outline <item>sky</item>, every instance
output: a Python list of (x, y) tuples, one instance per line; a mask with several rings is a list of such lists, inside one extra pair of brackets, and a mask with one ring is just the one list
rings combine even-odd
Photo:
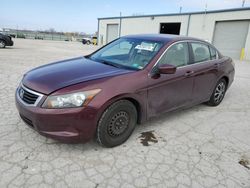
[[(182, 12), (200, 11), (205, 9), (207, 3), (207, 10), (212, 10), (234, 8), (238, 8), (242, 6), (242, 0), (121, 0), (46, 0), (1, 0), (0, 3), (1, 10), (0, 19), (0, 28), (4, 28), (42, 30), (53, 28), (57, 31), (68, 32), (83, 32), (91, 34), (97, 31), (97, 25), (98, 23), (97, 18), (119, 16), (121, 11), (122, 16), (156, 14), (177, 13), (182, 6)], [(250, 0), (245, 0), (245, 7), (250, 7)]]

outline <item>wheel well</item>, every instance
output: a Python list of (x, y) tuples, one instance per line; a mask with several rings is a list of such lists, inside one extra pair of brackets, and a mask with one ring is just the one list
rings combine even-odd
[(220, 79), (225, 79), (226, 83), (226, 87), (227, 87), (229, 82), (229, 78), (225, 76), (224, 76)]
[(132, 98), (124, 98), (124, 99), (129, 101), (133, 103), (136, 108), (137, 112), (137, 117), (138, 115), (137, 122), (138, 123), (142, 122), (141, 121), (141, 114), (142, 116), (141, 111), (141, 107), (138, 101)]

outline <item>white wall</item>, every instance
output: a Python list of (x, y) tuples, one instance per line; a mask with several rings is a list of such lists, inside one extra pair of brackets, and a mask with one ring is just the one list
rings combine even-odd
[(250, 24), (249, 26), (248, 35), (247, 36), (245, 50), (245, 58), (246, 60), (250, 60)]
[[(199, 14), (195, 15), (192, 15), (190, 19), (189, 34), (188, 36), (197, 37), (208, 41), (212, 43), (213, 41), (215, 25), (217, 21), (221, 21), (246, 20), (250, 20), (250, 10), (243, 10), (245, 11), (225, 12), (219, 13), (215, 13), (204, 15)], [(249, 28), (247, 37), (246, 41), (245, 52), (245, 60), (250, 60), (250, 28)]]
[[(159, 17), (154, 17), (154, 20), (150, 17), (132, 18), (122, 18), (121, 23), (121, 36), (133, 34), (159, 33), (160, 29), (160, 23), (165, 22), (181, 22), (180, 34), (182, 35), (186, 35), (187, 29), (188, 15), (184, 15), (186, 16), (179, 16)], [(120, 24), (120, 19), (105, 19), (99, 21), (99, 44), (101, 44), (101, 37), (103, 37), (104, 45), (106, 42), (106, 38), (107, 24)]]
[(225, 12), (217, 13), (203, 14), (191, 15), (190, 21), (189, 36), (197, 37), (202, 39), (207, 40), (212, 43), (214, 31), (216, 21), (220, 21), (237, 20), (249, 19), (250, 21), (250, 10), (246, 10), (246, 11)]
[(159, 33), (160, 31), (160, 23), (165, 22), (179, 22), (181, 23), (180, 34), (185, 36), (187, 29), (188, 16), (186, 15), (184, 16), (178, 16), (158, 17), (152, 17), (136, 18), (132, 18), (134, 19), (128, 18), (122, 19), (122, 22), (121, 35), (136, 34), (140, 33), (144, 34), (151, 33)]
[[(151, 17), (140, 17), (126, 18), (122, 18), (121, 27), (121, 36), (132, 34), (158, 33), (160, 32), (160, 23), (165, 22), (181, 22), (180, 35), (186, 35), (198, 38), (209, 41), (209, 42), (213, 42), (213, 38), (215, 25), (216, 21), (239, 20), (246, 20), (246, 19), (250, 20), (250, 10), (242, 10), (240, 11), (222, 12), (218, 13), (198, 14), (192, 14), (190, 17), (190, 22), (188, 31), (187, 32), (188, 25), (188, 21), (189, 15), (164, 16), (155, 16), (154, 19)], [(115, 24), (113, 23), (119, 24), (121, 19), (100, 19), (99, 22), (99, 44), (101, 44), (100, 41), (101, 37), (103, 37), (104, 45), (106, 41), (106, 32), (107, 24)], [(245, 59), (250, 61), (250, 27), (249, 29), (245, 49)]]
[(100, 20), (99, 23), (99, 27), (98, 25), (99, 29), (98, 38), (98, 43), (99, 45), (103, 45), (106, 44), (107, 38), (107, 25), (110, 24), (118, 24), (120, 23), (120, 19), (109, 19), (107, 20)]

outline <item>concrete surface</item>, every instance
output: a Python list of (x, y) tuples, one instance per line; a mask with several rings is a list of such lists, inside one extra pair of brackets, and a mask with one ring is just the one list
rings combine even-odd
[[(182, 111), (166, 114), (147, 123), (137, 127), (133, 134), (125, 144), (111, 149), (101, 148), (94, 140), (86, 144), (68, 145), (41, 136), (26, 125), (21, 121), (15, 108), (14, 97), (15, 90), (23, 74), (31, 68), (53, 61), (82, 55), (92, 51), (97, 47), (89, 46), (84, 46), (80, 43), (47, 41), (20, 40), (15, 40), (15, 46), (0, 50), (0, 172), (0, 187), (89, 187), (125, 187), (198, 187), (250, 187), (250, 73), (250, 62), (236, 62), (236, 74), (235, 81), (220, 106), (215, 108), (201, 105)], [(154, 137), (148, 146), (144, 146), (147, 139), (150, 135)], [(144, 142), (140, 141), (144, 135)]]

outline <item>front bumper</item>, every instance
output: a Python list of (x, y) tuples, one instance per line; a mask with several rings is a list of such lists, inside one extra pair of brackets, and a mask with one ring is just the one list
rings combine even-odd
[(16, 106), (23, 121), (32, 128), (41, 134), (47, 137), (67, 143), (74, 143), (85, 142), (91, 139), (95, 134), (97, 122), (96, 113), (97, 115), (97, 109), (90, 107), (79, 108), (57, 109), (49, 109), (41, 108), (38, 106), (28, 106), (21, 102), (17, 92), (15, 97), (16, 101)]

